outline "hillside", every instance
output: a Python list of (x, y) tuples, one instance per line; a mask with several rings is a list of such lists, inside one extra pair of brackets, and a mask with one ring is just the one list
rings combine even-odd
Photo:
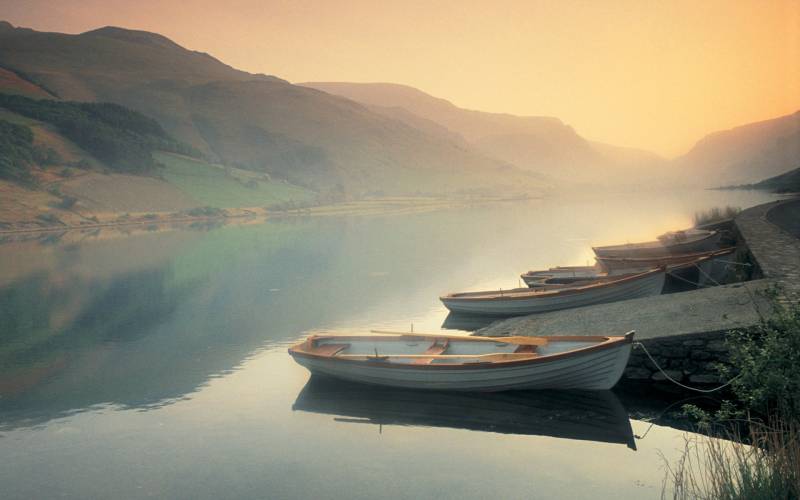
[(15, 230), (59, 226), (79, 227), (89, 225), (163, 221), (180, 218), (223, 214), (220, 208), (235, 216), (243, 208), (258, 212), (291, 206), (315, 205), (338, 200), (282, 181), (275, 181), (265, 174), (212, 164), (203, 159), (176, 154), (184, 149), (164, 135), (156, 123), (137, 113), (117, 106), (100, 103), (80, 103), (45, 100), (36, 101), (0, 94), (0, 230)]
[(0, 66), (50, 94), (66, 100), (111, 102), (134, 109), (156, 119), (170, 135), (196, 148), (212, 161), (268, 174), (272, 177), (321, 191), (339, 186), (356, 195), (372, 192), (391, 194), (481, 192), (494, 191), (537, 192), (543, 184), (538, 180), (455, 139), (373, 111), (355, 102), (312, 89), (293, 85), (276, 77), (251, 74), (232, 68), (206, 54), (188, 50), (158, 34), (108, 27), (76, 35), (40, 32), (13, 27), (7, 23), (0, 25)]
[(726, 187), (721, 189), (757, 189), (766, 190), (777, 193), (800, 193), (800, 168), (796, 168), (787, 172), (761, 181), (757, 183)]
[(754, 183), (767, 177), (775, 176), (800, 163), (800, 111), (793, 114), (745, 125), (728, 130), (715, 132), (704, 137), (686, 154), (674, 161), (675, 168), (681, 171), (687, 176), (694, 176), (707, 185)]
[(380, 113), (414, 124), (416, 120), (424, 120), (437, 124), (487, 155), (507, 162), (527, 170), (569, 181), (620, 181), (610, 174), (622, 176), (639, 173), (645, 173), (664, 162), (661, 158), (649, 153), (593, 143), (578, 135), (571, 127), (552, 117), (519, 116), (470, 110), (457, 107), (447, 100), (435, 97), (409, 86), (386, 83), (307, 82), (299, 84), (357, 101)]
[(131, 110), (114, 104), (67, 102), (45, 99), (33, 99), (22, 96), (4, 94), (0, 93), (0, 107), (20, 115), (52, 125), (58, 132), (84, 149), (116, 171), (132, 173), (149, 173), (157, 166), (152, 156), (156, 150), (166, 151), (199, 157), (198, 153), (190, 147), (175, 140), (165, 132), (159, 124), (150, 118)]

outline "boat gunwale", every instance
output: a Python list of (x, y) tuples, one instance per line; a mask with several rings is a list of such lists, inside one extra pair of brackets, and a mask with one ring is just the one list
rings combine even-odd
[[(568, 342), (600, 340), (597, 344), (563, 352), (544, 355), (527, 359), (519, 360), (487, 362), (475, 362), (444, 364), (430, 364), (418, 365), (407, 363), (392, 363), (379, 360), (338, 358), (334, 356), (316, 354), (301, 349), (311, 339), (331, 338), (336, 339), (354, 338), (376, 340), (382, 339), (391, 340), (408, 337), (414, 338), (414, 334), (393, 336), (312, 336), (288, 349), (289, 355), (313, 359), (335, 361), (339, 363), (366, 365), (373, 367), (397, 369), (432, 370), (497, 369), (547, 363), (580, 356), (598, 351), (616, 348), (633, 343), (634, 330), (623, 336), (567, 336), (545, 337), (550, 342), (564, 341)], [(503, 342), (504, 337), (465, 337), (465, 339), (488, 342)], [(430, 337), (416, 337), (419, 338), (430, 339)]]
[[(555, 297), (583, 293), (593, 290), (610, 287), (646, 278), (661, 273), (666, 273), (666, 266), (660, 266), (646, 271), (616, 276), (620, 279), (612, 279), (597, 283), (593, 283), (576, 287), (542, 290), (532, 288), (528, 289), (518, 289), (517, 295), (502, 295), (502, 291), (498, 290), (486, 291), (485, 295), (473, 296), (458, 296), (465, 293), (472, 294), (478, 294), (483, 292), (457, 292), (440, 296), (440, 300), (457, 301), (492, 301), (525, 300)], [(616, 278), (613, 275), (609, 278)]]

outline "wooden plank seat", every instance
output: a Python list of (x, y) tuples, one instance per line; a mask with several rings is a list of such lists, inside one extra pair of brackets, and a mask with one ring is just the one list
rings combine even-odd
[[(440, 344), (439, 339), (435, 339), (432, 345), (422, 354), (427, 355), (442, 355), (448, 349), (449, 340), (444, 338), (444, 342)], [(413, 361), (413, 364), (430, 364), (435, 358), (420, 358)]]
[(318, 345), (313, 346), (311, 353), (315, 354), (319, 354), (320, 355), (333, 357), (341, 351), (350, 347), (349, 343), (334, 344), (330, 344), (326, 344)]

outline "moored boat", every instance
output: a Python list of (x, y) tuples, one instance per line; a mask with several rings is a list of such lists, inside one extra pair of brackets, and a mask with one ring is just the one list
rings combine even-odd
[(669, 271), (684, 266), (690, 266), (699, 265), (718, 258), (731, 255), (734, 251), (736, 247), (727, 247), (729, 248), (718, 249), (702, 252), (687, 253), (653, 257), (623, 257), (613, 256), (603, 257), (599, 256), (596, 258), (599, 265), (609, 273), (614, 273), (626, 271), (628, 272), (632, 269), (648, 269), (663, 266), (667, 266)]
[(294, 359), (313, 373), (361, 383), (416, 389), (489, 392), (524, 389), (562, 389), (607, 390), (617, 383), (627, 364), (633, 340), (633, 331), (624, 336), (504, 337), (493, 338), (430, 334), (400, 333), (377, 335), (329, 336), (314, 335), (288, 349)]
[(721, 236), (721, 232), (714, 230), (690, 229), (681, 231), (668, 232), (660, 236), (654, 241), (607, 246), (593, 247), (594, 252), (598, 258), (605, 257), (628, 258), (663, 257), (678, 254), (704, 252), (718, 249)]
[(520, 275), (520, 278), (529, 286), (533, 286), (544, 281), (554, 279), (568, 279), (595, 278), (604, 274), (606, 271), (597, 265), (593, 266), (562, 266), (552, 267), (546, 270), (529, 271)]
[(439, 298), (450, 311), (471, 314), (495, 316), (509, 316), (533, 314), (656, 295), (661, 293), (665, 278), (665, 268), (660, 268), (637, 273), (614, 276), (605, 276), (564, 284), (559, 284), (530, 288), (519, 288), (506, 290), (455, 293), (445, 295)]

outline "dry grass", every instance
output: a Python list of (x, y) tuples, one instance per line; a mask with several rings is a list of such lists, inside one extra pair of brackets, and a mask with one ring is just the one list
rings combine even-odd
[(729, 206), (725, 206), (724, 208), (720, 207), (714, 207), (704, 211), (695, 212), (694, 217), (694, 225), (698, 226), (711, 223), (718, 222), (734, 218), (737, 214), (741, 212), (741, 208)]
[(773, 419), (769, 425), (749, 421), (750, 434), (746, 440), (735, 434), (727, 440), (699, 436), (686, 439), (684, 453), (673, 465), (667, 462), (662, 498), (684, 499), (751, 500), (798, 499), (800, 495), (800, 425), (795, 420)]

